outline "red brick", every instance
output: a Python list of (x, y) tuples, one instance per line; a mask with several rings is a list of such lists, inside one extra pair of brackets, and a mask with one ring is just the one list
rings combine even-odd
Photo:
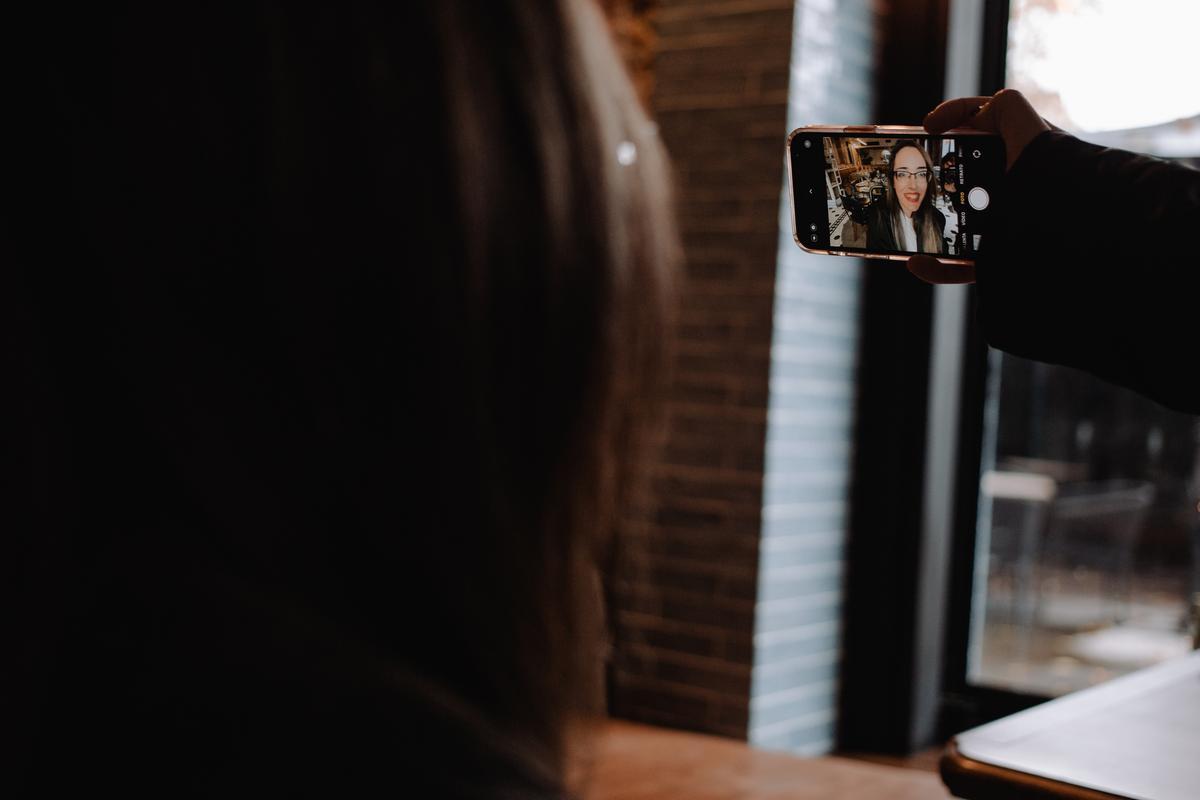
[(657, 51), (651, 105), (678, 175), (677, 200), (687, 265), (665, 442), (649, 472), (648, 494), (629, 510), (620, 534), (626, 538), (627, 562), (615, 583), (618, 653), (614, 654), (613, 712), (628, 718), (745, 738), (748, 719), (770, 353), (779, 206), (784, 177), (783, 143), (792, 41), (792, 0), (661, 0), (656, 5)]

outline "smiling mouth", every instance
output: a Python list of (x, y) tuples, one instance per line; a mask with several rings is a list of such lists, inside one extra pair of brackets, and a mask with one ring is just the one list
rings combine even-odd
[(914, 204), (918, 203), (920, 198), (920, 193), (906, 193), (902, 196), (911, 203)]

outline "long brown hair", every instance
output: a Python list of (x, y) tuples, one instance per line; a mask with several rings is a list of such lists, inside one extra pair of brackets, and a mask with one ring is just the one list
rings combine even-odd
[[(669, 206), (666, 158), (590, 0), (430, 0), (404, 3), (228, 4), (181, 12), (155, 4), (62, 25), (10, 25), (5, 53), (35, 72), (7, 71), (10, 98), (28, 112), (6, 130), (6, 151), (23, 157), (6, 178), (9, 262), (20, 274), (40, 363), (19, 378), (54, 399), (33, 409), (56, 473), (15, 505), (46, 502), (60, 511), (17, 532), (29, 585), (60, 599), (40, 617), (23, 673), (5, 676), (6, 693), (36, 679), (50, 687), (17, 710), (26, 766), (87, 751), (95, 770), (120, 773), (127, 751), (179, 782), (248, 769), (269, 770), (268, 749), (299, 771), (330, 757), (336, 743), (392, 759), (407, 786), (490, 779), (480, 763), (505, 763), (528, 784), (562, 790), (570, 724), (599, 710), (602, 625), (596, 568), (623, 493), (633, 480), (660, 389), (678, 248)], [(121, 713), (142, 729), (142, 739), (109, 741), (86, 722)], [(394, 750), (386, 745), (420, 720), (423, 729)]]
[(895, 190), (895, 167), (900, 151), (906, 148), (913, 148), (920, 152), (930, 176), (921, 203), (912, 216), (912, 220), (920, 252), (941, 253), (944, 247), (941, 214), (934, 205), (934, 198), (938, 190), (932, 159), (926, 149), (914, 140), (900, 140), (892, 148), (892, 154), (888, 170), (887, 199), (888, 219), (897, 248), (904, 249), (905, 240), (902, 225), (903, 212)]

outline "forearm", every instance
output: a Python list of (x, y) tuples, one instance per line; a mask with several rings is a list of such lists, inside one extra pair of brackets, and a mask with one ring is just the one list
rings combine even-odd
[(998, 217), (977, 260), (981, 320), (986, 338), (994, 347), (1028, 358), (1082, 368), (1181, 410), (1200, 413), (1200, 380), (1191, 379), (1188, 355), (1196, 332), (1194, 310), (1200, 285), (1196, 258), (1187, 245), (1200, 231), (1200, 171), (1119, 150), (1096, 147), (1056, 131), (1037, 136), (1013, 166), (996, 206)]

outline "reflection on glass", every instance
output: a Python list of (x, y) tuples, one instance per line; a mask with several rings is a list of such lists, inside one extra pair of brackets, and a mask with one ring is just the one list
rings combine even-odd
[[(1038, 695), (1063, 694), (1184, 653), (1192, 648), (1192, 600), (1200, 590), (1200, 471), (1200, 428), (1195, 417), (1179, 414), (1078, 371), (1027, 361), (992, 351), (977, 546), (976, 616), (972, 626), (970, 678), (973, 683)], [(1200, 164), (1200, 94), (1193, 89), (1194, 71), (1178, 76), (1190, 84), (1176, 92), (1163, 83), (1174, 79), (1164, 65), (1163, 27), (1146, 8), (1162, 4), (1161, 0), (1130, 3), (1113, 0), (1013, 0), (1007, 84), (1023, 91), (1046, 118), (1090, 141)], [(1171, 3), (1173, 26), (1196, 30), (1178, 20), (1178, 13), (1200, 17), (1200, 4)], [(1135, 75), (1142, 67), (1155, 71), (1154, 92)], [(1080, 63), (1094, 54), (1099, 60), (1094, 70)]]

